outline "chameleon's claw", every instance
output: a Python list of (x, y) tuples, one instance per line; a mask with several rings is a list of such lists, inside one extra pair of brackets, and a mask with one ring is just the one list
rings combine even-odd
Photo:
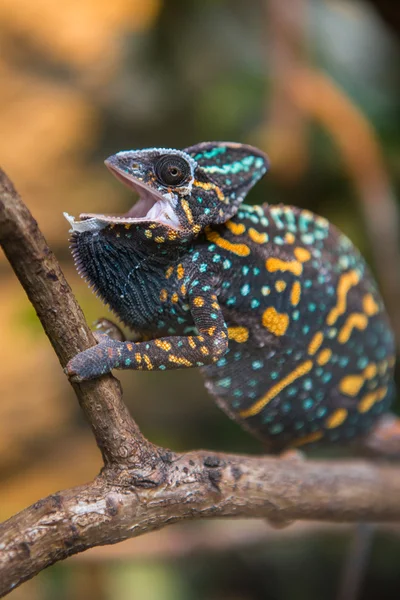
[(96, 338), (100, 341), (98, 344), (78, 354), (69, 361), (64, 371), (73, 382), (80, 382), (96, 378), (109, 373), (114, 368), (119, 366), (118, 361), (118, 348), (122, 343), (113, 340), (104, 334), (96, 334)]

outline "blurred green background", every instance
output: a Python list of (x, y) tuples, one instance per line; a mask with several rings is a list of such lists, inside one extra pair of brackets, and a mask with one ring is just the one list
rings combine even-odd
[[(378, 278), (397, 336), (400, 341), (400, 270), (396, 197), (400, 190), (400, 9), (398, 1), (380, 0), (67, 0), (0, 0), (0, 161), (30, 208), (60, 261), (90, 323), (107, 312), (74, 271), (68, 247), (68, 226), (61, 212), (124, 212), (131, 204), (130, 194), (106, 170), (101, 161), (118, 150), (151, 146), (184, 147), (205, 140), (233, 140), (257, 145), (271, 156), (271, 173), (251, 192), (249, 203), (282, 202), (309, 208), (327, 217), (347, 233), (363, 252)], [(263, 522), (223, 521), (175, 526), (116, 546), (95, 549), (52, 567), (9, 595), (14, 600), (91, 599), (270, 600), (335, 598), (352, 528), (299, 523), (283, 531), (270, 530)], [(29, 303), (5, 259), (0, 254), (0, 517), (1, 521), (46, 494), (92, 479), (101, 465), (100, 456), (72, 392)], [(147, 437), (176, 451), (201, 447), (236, 452), (261, 452), (259, 444), (222, 415), (204, 391), (200, 375), (194, 371), (166, 373), (121, 373), (126, 401)], [(376, 535), (362, 594), (363, 599), (399, 597), (400, 528), (387, 526)]]

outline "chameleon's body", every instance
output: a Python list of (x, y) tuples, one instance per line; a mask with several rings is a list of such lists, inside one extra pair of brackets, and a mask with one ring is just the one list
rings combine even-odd
[(248, 206), (240, 204), (247, 192), (266, 171), (266, 156), (252, 147), (226, 143), (206, 143), (181, 151), (157, 149), (119, 153), (108, 160), (108, 166), (118, 177), (141, 192), (141, 201), (121, 219), (96, 215), (83, 215), (73, 226), (73, 251), (77, 267), (124, 323), (136, 331), (143, 341), (124, 342), (102, 337), (98, 346), (78, 355), (68, 364), (68, 372), (79, 379), (93, 378), (114, 368), (160, 370), (201, 366), (208, 389), (221, 407), (231, 416), (266, 442), (271, 452), (308, 444), (355, 440), (367, 432), (390, 403), (393, 393), (394, 341), (381, 298), (365, 262), (348, 239), (324, 219), (304, 210), (283, 206)]

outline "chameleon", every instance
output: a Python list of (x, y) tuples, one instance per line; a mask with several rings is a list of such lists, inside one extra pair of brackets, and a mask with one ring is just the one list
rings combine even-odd
[(161, 148), (121, 151), (111, 156), (104, 162), (114, 176), (138, 195), (138, 199), (124, 215), (82, 213), (78, 220), (64, 213), (71, 225), (71, 248), (77, 271), (133, 334), (133, 340), (125, 340), (115, 327), (111, 336), (98, 332), (98, 344), (76, 355), (65, 368), (72, 381), (83, 381), (101, 376), (116, 368), (153, 371), (198, 367), (203, 373), (207, 390), (226, 413), (262, 441), (269, 452), (279, 453), (300, 447), (310, 448), (322, 444), (348, 443), (364, 438), (390, 404), (394, 394), (393, 372), (395, 361), (394, 339), (384, 304), (366, 262), (350, 240), (326, 219), (300, 207), (271, 204), (249, 206), (242, 201), (270, 166), (265, 153), (251, 146), (232, 142), (205, 142), (181, 150)]

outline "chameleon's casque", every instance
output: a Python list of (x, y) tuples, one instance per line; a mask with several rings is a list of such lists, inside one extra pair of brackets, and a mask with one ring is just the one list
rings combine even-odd
[(231, 143), (203, 143), (181, 151), (161, 148), (121, 152), (105, 161), (112, 173), (139, 194), (138, 200), (124, 216), (82, 214), (79, 221), (66, 215), (72, 226), (72, 249), (77, 269), (125, 324), (135, 331), (135, 341), (123, 341), (102, 335), (99, 345), (75, 356), (66, 370), (78, 380), (94, 378), (114, 368), (144, 370), (201, 367), (209, 391), (228, 414), (265, 441), (271, 451), (317, 443), (353, 441), (366, 433), (389, 405), (393, 394), (394, 340), (379, 292), (363, 259), (347, 237), (321, 217), (295, 207), (262, 205), (253, 207), (242, 204), (245, 195), (267, 170), (267, 159), (261, 151), (246, 145)]

